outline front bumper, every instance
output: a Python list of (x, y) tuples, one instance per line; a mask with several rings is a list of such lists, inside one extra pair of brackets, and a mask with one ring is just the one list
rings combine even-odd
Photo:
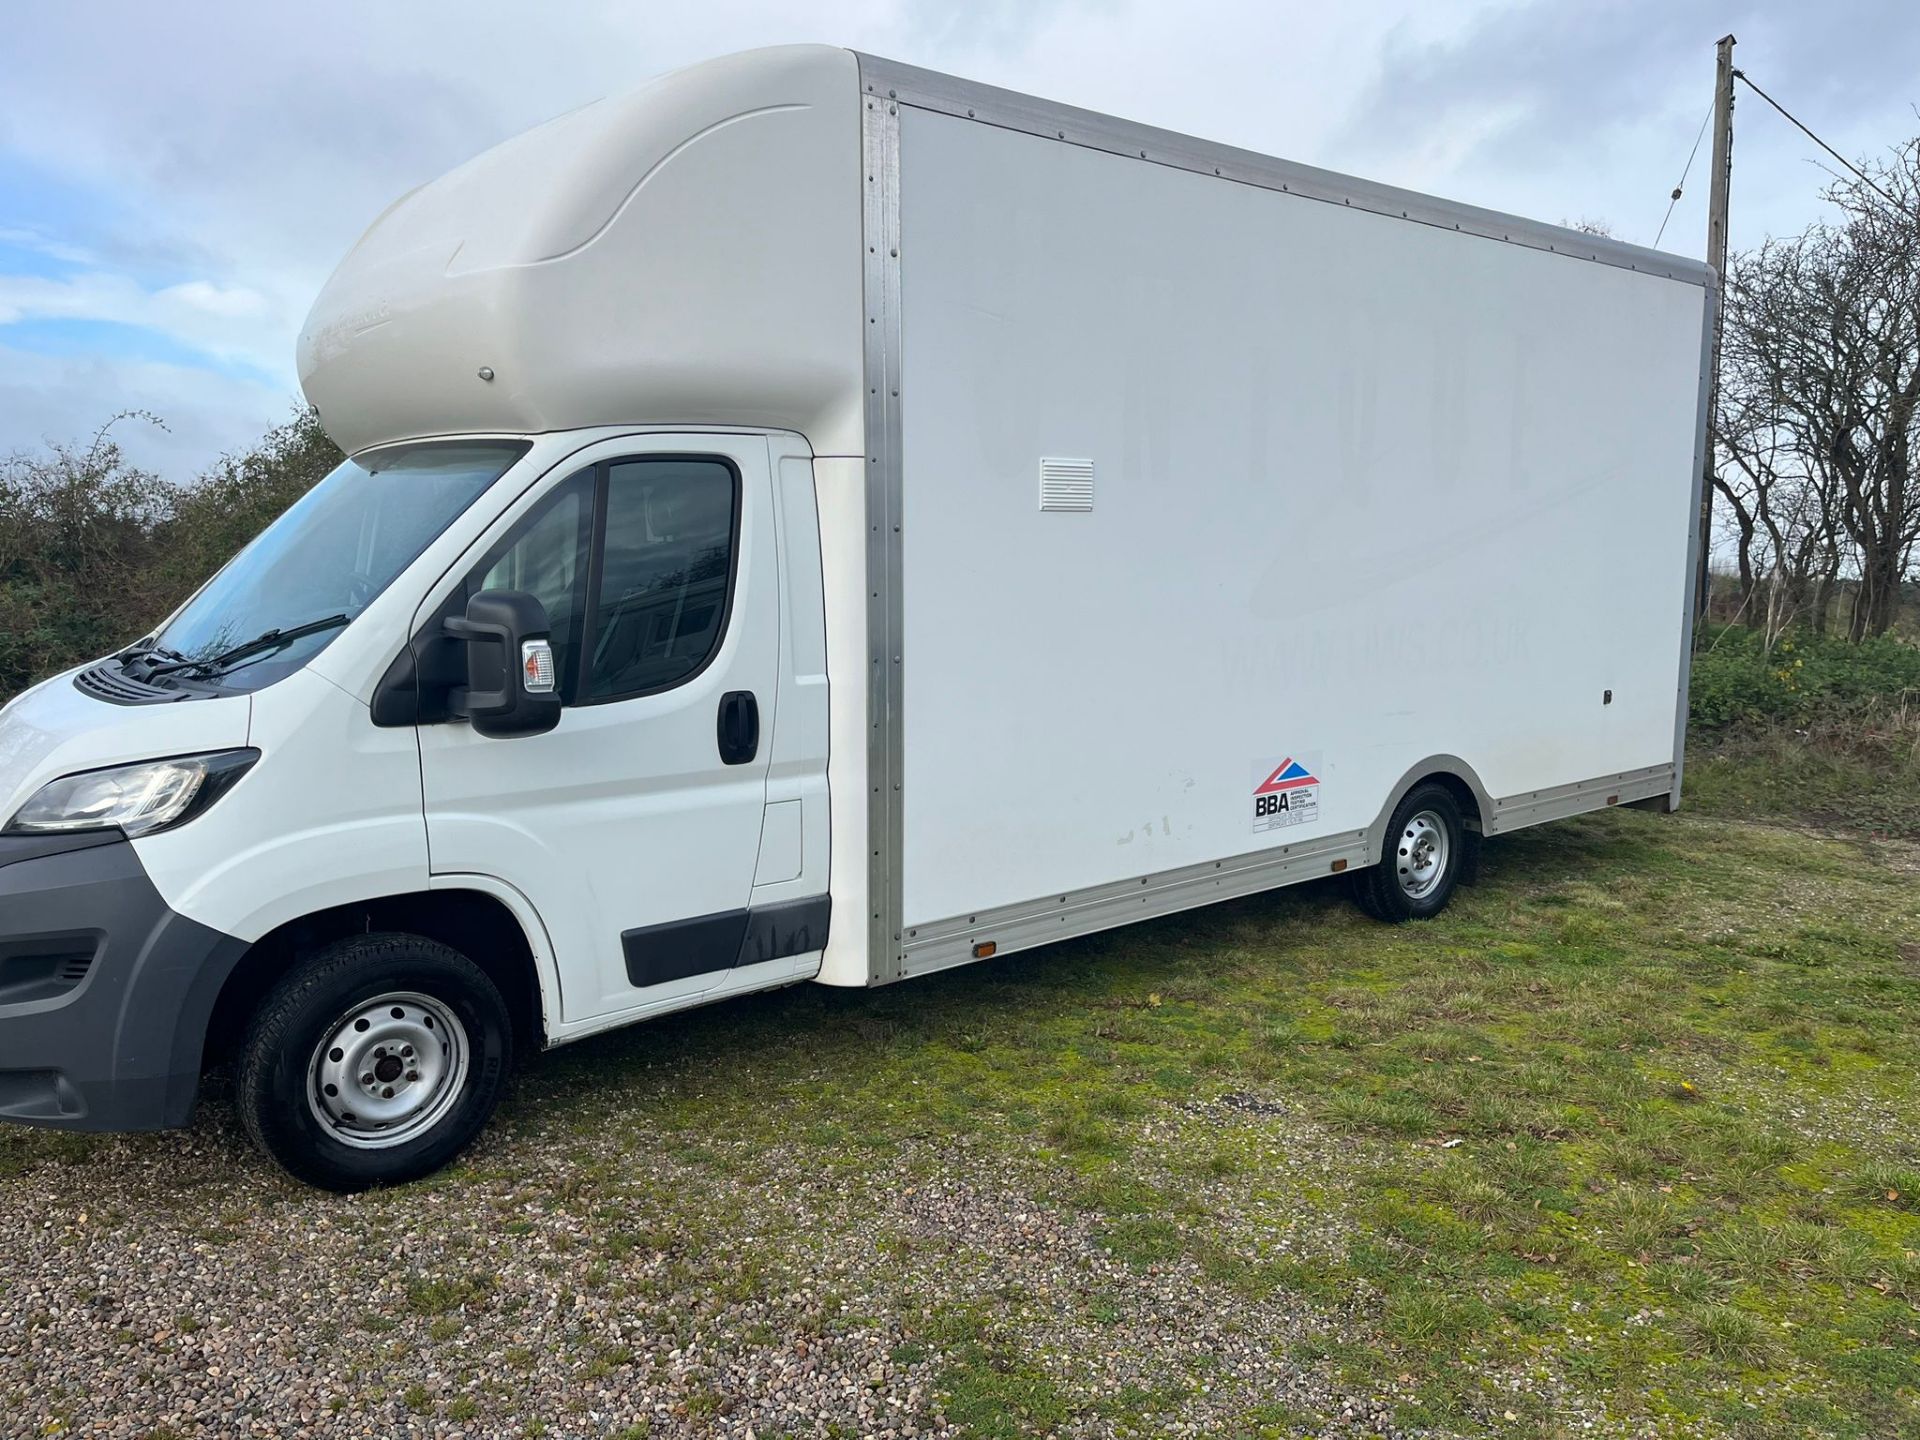
[(174, 913), (155, 890), (130, 842), (117, 834), (51, 837), (0, 836), (0, 1120), (86, 1130), (149, 1130), (188, 1124), (194, 1112), (207, 1027), (220, 990), (247, 947), (245, 943)]

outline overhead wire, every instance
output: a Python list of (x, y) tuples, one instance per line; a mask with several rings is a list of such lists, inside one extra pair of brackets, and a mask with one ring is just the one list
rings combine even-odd
[(1852, 162), (1848, 160), (1747, 76), (1744, 71), (1735, 68), (1733, 75), (1806, 135), (1862, 182), (1898, 209), (1901, 202)]
[(1712, 118), (1714, 107), (1710, 104), (1697, 133), (1679, 181), (1671, 192), (1670, 201), (1653, 243), (1653, 247), (1657, 248), (1666, 227), (1682, 194), (1687, 179), (1708, 125)]

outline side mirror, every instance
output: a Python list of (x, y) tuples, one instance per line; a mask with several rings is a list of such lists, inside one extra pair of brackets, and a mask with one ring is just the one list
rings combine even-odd
[(539, 599), (522, 591), (485, 591), (470, 598), (465, 616), (446, 620), (446, 633), (466, 642), (468, 683), (464, 695), (455, 692), (452, 707), (456, 714), (465, 714), (476, 733), (496, 739), (544, 733), (558, 725), (562, 709), (548, 615)]

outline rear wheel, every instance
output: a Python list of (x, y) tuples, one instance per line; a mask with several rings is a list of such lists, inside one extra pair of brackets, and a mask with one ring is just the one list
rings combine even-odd
[(1468, 864), (1473, 837), (1467, 832), (1457, 800), (1447, 787), (1436, 782), (1416, 786), (1396, 808), (1388, 826), (1379, 863), (1356, 876), (1355, 895), (1362, 909), (1375, 918), (1392, 923), (1430, 917), (1445, 907)]
[(490, 1117), (502, 1092), (511, 1058), (511, 1024), (504, 1001), (490, 978), (464, 955), (420, 936), (389, 934), (351, 937), (303, 959), (280, 981), (255, 1014), (240, 1057), (235, 1091), (242, 1119), (255, 1144), (297, 1178), (327, 1190), (350, 1191), (416, 1179), (443, 1167), (466, 1147)]

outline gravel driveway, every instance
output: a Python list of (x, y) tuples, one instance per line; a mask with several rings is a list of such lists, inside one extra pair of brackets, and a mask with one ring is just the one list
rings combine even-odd
[[(1047, 1199), (1048, 1166), (1018, 1167), (956, 1145), (914, 1144), (887, 1158), (712, 1139), (701, 1145), (559, 1135), (564, 1101), (552, 1095), (454, 1175), (403, 1191), (342, 1199), (296, 1189), (254, 1156), (218, 1104), (190, 1134), (67, 1141), (0, 1185), (0, 1388), (7, 1434), (108, 1437), (269, 1436), (941, 1436), (965, 1433), (1215, 1434), (1235, 1416), (1320, 1417), (1335, 1429), (1388, 1426), (1373, 1397), (1346, 1395), (1323, 1365), (1288, 1359), (1297, 1342), (1334, 1322), (1304, 1305), (1251, 1304), (1183, 1258), (1141, 1265), (1115, 1256), (1097, 1225)], [(1251, 1130), (1280, 1166), (1326, 1164), (1280, 1105), (1182, 1111), (1162, 1124)], [(1318, 1244), (1323, 1215), (1262, 1215), (1256, 1245)], [(967, 1398), (974, 1424), (959, 1425), (938, 1382), (956, 1366), (986, 1379)]]

